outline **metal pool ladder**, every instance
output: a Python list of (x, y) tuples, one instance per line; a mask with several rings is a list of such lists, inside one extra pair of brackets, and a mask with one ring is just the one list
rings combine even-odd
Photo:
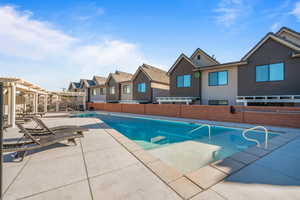
[(247, 140), (253, 142), (255, 142), (259, 148), (261, 146), (260, 142), (256, 139), (250, 138), (246, 136), (246, 133), (253, 130), (258, 129), (263, 129), (265, 133), (265, 149), (267, 149), (268, 145), (268, 137), (269, 133), (267, 129), (263, 126), (255, 126), (257, 127), (250, 128), (243, 131), (242, 136)]
[(208, 129), (209, 141), (211, 138), (211, 125), (207, 124), (202, 124), (201, 126), (194, 129), (189, 132), (189, 134), (194, 132), (204, 127), (208, 127)]

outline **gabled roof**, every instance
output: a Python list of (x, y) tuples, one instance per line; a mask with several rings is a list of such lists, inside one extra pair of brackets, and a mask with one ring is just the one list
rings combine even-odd
[(68, 89), (68, 90), (75, 89), (79, 89), (80, 87), (80, 83), (78, 82), (70, 82)]
[(281, 36), (282, 34), (282, 33), (286, 32), (298, 38), (300, 38), (300, 33), (295, 31), (291, 29), (286, 27), (282, 27), (276, 34), (277, 36)]
[(191, 56), (190, 59), (194, 59), (195, 56), (200, 53), (201, 54), (205, 56), (212, 62), (215, 64), (219, 64), (219, 62), (214, 58), (207, 54), (206, 52), (199, 48), (197, 48)]
[(244, 61), (246, 60), (258, 49), (269, 39), (273, 39), (275, 41), (280, 43), (285, 46), (294, 50), (298, 52), (299, 50), (300, 52), (300, 47), (282, 38), (277, 36), (273, 33), (270, 32), (253, 47), (241, 60)]
[(183, 59), (187, 60), (190, 64), (194, 66), (194, 68), (198, 68), (197, 67), (190, 59), (191, 58), (189, 58), (184, 54), (182, 53), (177, 59), (173, 65), (172, 66), (167, 73), (167, 75), (170, 75), (171, 73), (175, 68), (179, 62)]
[(162, 70), (158, 68), (147, 64), (142, 64), (144, 65), (140, 66), (134, 75), (132, 79), (132, 80), (135, 79), (139, 72), (142, 71), (149, 79), (151, 81), (160, 83), (169, 84), (169, 78), (166, 71)]
[(80, 88), (80, 83), (78, 82), (71, 82), (70, 84), (72, 85), (69, 85), (76, 89)]
[(133, 76), (132, 74), (125, 72), (117, 71), (114, 73), (110, 73), (105, 83), (109, 83), (107, 82), (111, 79), (109, 78), (112, 78), (118, 83), (129, 81), (131, 81), (131, 80)]
[(81, 79), (80, 82), (80, 88), (83, 88), (83, 84), (87, 85), (86, 86), (86, 87), (90, 87), (96, 85), (95, 81), (86, 79)]
[(94, 81), (96, 85), (104, 85), (106, 81), (106, 77), (96, 76), (93, 77), (93, 81)]

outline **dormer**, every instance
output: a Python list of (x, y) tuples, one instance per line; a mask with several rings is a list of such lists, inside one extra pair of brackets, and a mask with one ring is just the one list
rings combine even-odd
[(191, 61), (198, 67), (203, 67), (213, 65), (219, 64), (219, 62), (212, 56), (210, 56), (205, 52), (199, 48), (197, 49), (196, 49), (190, 58)]

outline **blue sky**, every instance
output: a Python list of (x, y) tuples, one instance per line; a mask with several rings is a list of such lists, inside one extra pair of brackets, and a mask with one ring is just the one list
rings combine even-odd
[(182, 52), (189, 55), (198, 47), (213, 55), (221, 62), (237, 61), (267, 33), (271, 31), (276, 31), (282, 26), (286, 26), (300, 32), (300, 0), (196, 0), (136, 1), (132, 0), (124, 1), (53, 0), (49, 1), (27, 0), (0, 0), (0, 60), (1, 76), (8, 76), (19, 77), (35, 83), (49, 90), (58, 90), (67, 86), (69, 81), (76, 81), (81, 78), (90, 78), (94, 75), (101, 75), (106, 76), (117, 69), (133, 73), (140, 64), (147, 63), (168, 70)]

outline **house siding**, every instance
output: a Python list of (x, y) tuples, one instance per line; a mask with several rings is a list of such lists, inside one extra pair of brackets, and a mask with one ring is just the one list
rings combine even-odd
[[(91, 91), (90, 96), (91, 94), (90, 98), (90, 101), (93, 102), (105, 102), (106, 100), (106, 88), (104, 87), (93, 87), (95, 88), (91, 88), (91, 90), (96, 90), (96, 95), (93, 95), (93, 91)], [(104, 93), (102, 96), (100, 93), (100, 88), (104, 88)]]
[[(151, 102), (152, 101), (152, 97), (151, 82), (147, 76), (141, 71), (140, 70), (136, 77), (133, 81), (133, 99), (139, 101), (147, 101)], [(146, 92), (144, 93), (139, 92), (138, 89), (138, 84), (144, 82), (146, 85)]]
[[(107, 101), (119, 101), (120, 99), (120, 85), (119, 83), (115, 83), (117, 82), (112, 78), (111, 77), (107, 84), (106, 91), (106, 97)], [(110, 89), (108, 89), (112, 86), (115, 86), (115, 94), (110, 94)]]
[[(132, 82), (125, 82), (127, 83), (122, 83), (120, 84), (121, 86), (120, 85), (121, 91), (120, 90), (121, 95), (121, 100), (131, 100), (133, 99), (132, 92)], [(123, 93), (123, 88), (125, 85), (129, 85), (130, 89), (130, 93), (128, 94)]]
[(169, 90), (157, 88), (152, 88), (152, 101), (153, 103), (157, 103), (156, 98), (157, 97), (168, 97), (169, 95)]
[[(201, 93), (201, 78), (195, 78), (193, 74), (193, 70), (195, 69), (193, 65), (185, 59), (181, 59), (181, 60), (173, 70), (170, 75), (170, 96), (173, 97), (200, 97)], [(177, 88), (177, 76), (181, 76), (179, 75), (191, 75), (191, 87), (187, 88)]]
[[(241, 96), (269, 95), (300, 95), (300, 81), (299, 77), (300, 71), (300, 58), (291, 58), (291, 56), (293, 51), (287, 47), (269, 38), (263, 45), (250, 56), (247, 61), (249, 64), (238, 67), (238, 95)], [(284, 68), (284, 80), (282, 81), (260, 82), (256, 82), (256, 66), (275, 63), (280, 63), (278, 62), (283, 62), (285, 67)]]
[[(202, 86), (201, 93), (201, 104), (207, 105), (209, 104), (209, 100), (227, 100), (229, 105), (235, 105), (236, 103), (237, 89), (238, 80), (237, 69), (236, 65), (231, 67), (226, 67), (219, 69), (210, 70), (206, 70), (201, 72), (202, 83), (201, 86)], [(209, 81), (209, 73), (212, 72), (216, 72), (219, 71), (227, 71), (228, 73), (228, 84), (223, 86), (209, 86), (208, 79)]]

